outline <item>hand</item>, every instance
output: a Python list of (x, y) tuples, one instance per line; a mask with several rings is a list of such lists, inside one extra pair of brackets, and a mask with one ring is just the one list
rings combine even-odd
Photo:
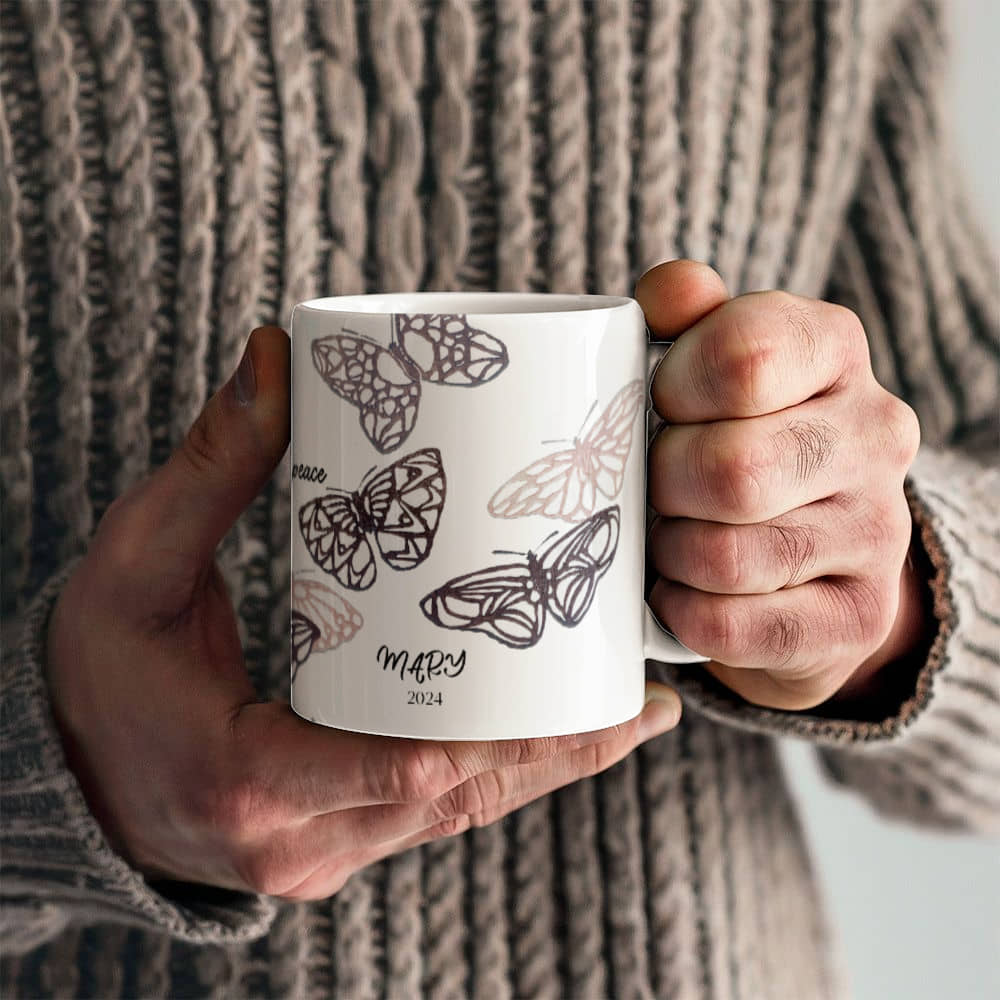
[(875, 382), (859, 318), (845, 308), (772, 290), (730, 298), (719, 275), (703, 264), (676, 260), (652, 269), (641, 278), (635, 293), (655, 337), (677, 338), (656, 372), (651, 390), (654, 407), (669, 424), (654, 438), (649, 457), (649, 501), (660, 515), (650, 533), (650, 556), (659, 575), (649, 605), (686, 645), (712, 658), (706, 669), (751, 703), (791, 710), (808, 709), (832, 697), (857, 697), (881, 669), (909, 653), (924, 629), (920, 581), (905, 561), (913, 527), (902, 484), (920, 439), (914, 411)]
[(269, 478), (287, 445), (289, 429), (289, 343), (283, 330), (263, 327), (252, 334), (239, 372), (208, 404), (181, 446), (160, 469), (109, 506), (89, 550), (58, 598), (49, 626), (47, 666), (52, 703), (69, 760), (95, 815), (116, 850), (148, 876), (193, 881), (299, 899), (321, 898), (336, 892), (352, 872), (393, 852), (492, 821), (545, 793), (614, 764), (639, 742), (676, 725), (681, 706), (675, 692), (658, 684), (647, 692), (657, 697), (638, 718), (617, 727), (580, 736), (496, 742), (433, 742), (366, 736), (325, 728), (299, 719), (285, 703), (259, 703), (244, 665), (233, 610), (213, 554), (220, 539)]

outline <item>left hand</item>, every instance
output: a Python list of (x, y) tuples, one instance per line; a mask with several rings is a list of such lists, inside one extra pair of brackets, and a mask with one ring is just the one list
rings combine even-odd
[(921, 584), (906, 558), (913, 526), (902, 483), (919, 444), (919, 424), (912, 409), (879, 385), (872, 372), (865, 333), (857, 316), (843, 307), (778, 291), (756, 292), (731, 299), (718, 275), (706, 265), (677, 260), (651, 269), (640, 279), (635, 294), (654, 336), (677, 339), (656, 372), (651, 391), (654, 406), (668, 424), (655, 438), (649, 454), (649, 501), (659, 514), (650, 535), (650, 555), (659, 574), (649, 604), (684, 644), (713, 659), (705, 667), (724, 684), (754, 704), (790, 710), (807, 709), (831, 698), (861, 696), (882, 667), (909, 654), (924, 632)]

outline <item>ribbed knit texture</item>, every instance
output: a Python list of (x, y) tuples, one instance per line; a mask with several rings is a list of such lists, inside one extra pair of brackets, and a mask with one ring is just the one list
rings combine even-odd
[[(940, 104), (943, 43), (938, 12), (925, 0), (557, 0), (484, 2), (189, 0), (3, 0), (0, 63), (4, 627), (1, 984), (4, 997), (277, 997), (410, 998), (643, 997), (820, 1000), (844, 995), (800, 827), (774, 749), (775, 734), (815, 741), (829, 773), (887, 814), (949, 828), (1000, 828), (1000, 551), (996, 424), (1000, 397), (996, 262), (977, 237), (950, 166)], [(443, 288), (626, 292), (647, 265), (678, 254), (708, 260), (735, 293), (770, 286), (844, 302), (863, 318), (878, 379), (917, 408), (925, 441), (906, 485), (920, 540), (930, 559), (937, 632), (928, 657), (885, 719), (862, 721), (754, 708), (691, 670), (655, 667), (681, 688), (688, 708), (681, 726), (597, 777), (563, 789), (488, 827), (414, 850), (358, 873), (330, 901), (293, 905), (194, 886), (149, 884), (110, 850), (61, 754), (41, 671), (45, 624), (54, 598), (110, 500), (170, 453), (211, 391), (231, 374), (250, 328), (261, 322), (287, 323), (293, 302), (313, 294)], [(288, 694), (288, 484), (285, 464), (219, 549), (252, 675), (262, 695)]]

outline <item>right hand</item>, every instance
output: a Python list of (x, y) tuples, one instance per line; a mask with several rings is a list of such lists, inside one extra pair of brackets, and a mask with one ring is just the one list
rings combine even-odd
[(52, 702), (69, 763), (113, 848), (148, 877), (185, 880), (297, 899), (324, 898), (338, 891), (352, 873), (392, 853), (493, 821), (543, 794), (611, 766), (642, 741), (676, 726), (681, 702), (670, 688), (650, 684), (654, 697), (640, 716), (622, 725), (582, 735), (489, 742), (439, 742), (371, 736), (325, 728), (298, 718), (284, 702), (259, 703), (245, 667), (233, 609), (213, 554), (220, 539), (269, 478), (287, 446), (289, 430), (289, 345), (286, 333), (272, 326), (252, 333), (241, 371), (210, 400), (180, 447), (164, 465), (109, 506), (90, 547), (58, 598), (48, 629), (47, 670)]

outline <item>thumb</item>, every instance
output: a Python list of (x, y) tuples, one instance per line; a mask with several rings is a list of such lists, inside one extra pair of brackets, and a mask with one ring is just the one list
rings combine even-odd
[(722, 277), (708, 265), (692, 260), (678, 259), (662, 263), (651, 268), (642, 275), (637, 283), (634, 294), (645, 315), (648, 327), (655, 339), (671, 339), (677, 337), (730, 298)]
[(148, 481), (142, 501), (150, 532), (168, 542), (171, 551), (189, 558), (211, 560), (220, 540), (269, 479), (288, 445), (290, 421), (289, 400), (290, 345), (288, 335), (279, 327), (261, 327), (252, 331), (239, 366), (228, 382), (210, 399), (180, 445)]

